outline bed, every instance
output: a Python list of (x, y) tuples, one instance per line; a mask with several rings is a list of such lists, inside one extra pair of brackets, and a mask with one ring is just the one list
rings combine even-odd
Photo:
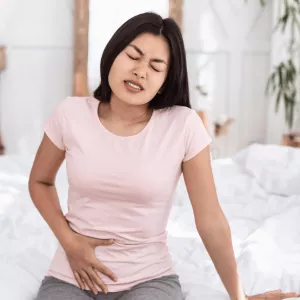
[[(231, 227), (235, 252), (245, 290), (248, 296), (279, 288), (285, 291), (294, 291), (300, 294), (300, 228), (299, 224), (300, 208), (300, 150), (281, 146), (253, 144), (230, 158), (212, 161), (213, 169), (219, 200)], [(56, 248), (57, 243), (52, 233), (31, 202), (27, 189), (28, 174), (34, 157), (10, 156), (0, 156), (0, 283), (1, 299), (21, 300), (32, 300), (44, 275)], [(174, 196), (174, 204), (168, 225), (168, 243), (173, 259), (175, 268), (179, 274), (186, 300), (213, 299), (229, 299), (210, 259), (195, 229), (191, 207), (184, 184), (181, 178)], [(64, 211), (66, 211), (67, 185), (64, 165), (57, 175), (57, 186)]]

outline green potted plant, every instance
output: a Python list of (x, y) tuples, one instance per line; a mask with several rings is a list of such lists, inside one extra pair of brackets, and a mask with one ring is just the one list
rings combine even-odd
[[(287, 55), (286, 59), (277, 64), (272, 71), (268, 78), (266, 86), (266, 94), (270, 96), (275, 96), (275, 110), (277, 114), (281, 101), (284, 105), (285, 121), (288, 128), (289, 135), (293, 135), (292, 131), (299, 97), (299, 79), (300, 71), (298, 65), (296, 65), (296, 56), (299, 56), (299, 40), (297, 41), (296, 36), (300, 37), (300, 0), (280, 0), (279, 5), (280, 13), (275, 24), (274, 31), (280, 31), (283, 35), (287, 29), (290, 31), (290, 37), (288, 42), (286, 51)], [(260, 0), (261, 7), (266, 4), (266, 0)]]

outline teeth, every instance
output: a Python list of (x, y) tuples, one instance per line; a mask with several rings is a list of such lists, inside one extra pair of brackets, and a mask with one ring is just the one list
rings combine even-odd
[(127, 84), (136, 89), (142, 90), (140, 89), (142, 88), (132, 83), (127, 81)]

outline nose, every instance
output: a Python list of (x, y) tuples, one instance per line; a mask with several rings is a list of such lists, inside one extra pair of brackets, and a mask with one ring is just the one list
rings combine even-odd
[(137, 78), (141, 79), (145, 79), (147, 76), (146, 68), (144, 67), (138, 67), (140, 68), (136, 68), (133, 72), (133, 73)]

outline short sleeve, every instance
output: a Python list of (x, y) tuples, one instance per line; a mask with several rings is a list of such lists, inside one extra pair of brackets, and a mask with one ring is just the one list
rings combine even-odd
[(64, 118), (65, 104), (66, 100), (63, 100), (56, 106), (50, 115), (46, 120), (44, 124), (44, 130), (49, 139), (61, 150), (65, 150), (64, 137)]
[(187, 118), (185, 130), (185, 153), (183, 161), (185, 162), (186, 161), (191, 159), (204, 149), (205, 147), (211, 143), (212, 139), (208, 133), (201, 119), (198, 115), (195, 110), (192, 110)]

